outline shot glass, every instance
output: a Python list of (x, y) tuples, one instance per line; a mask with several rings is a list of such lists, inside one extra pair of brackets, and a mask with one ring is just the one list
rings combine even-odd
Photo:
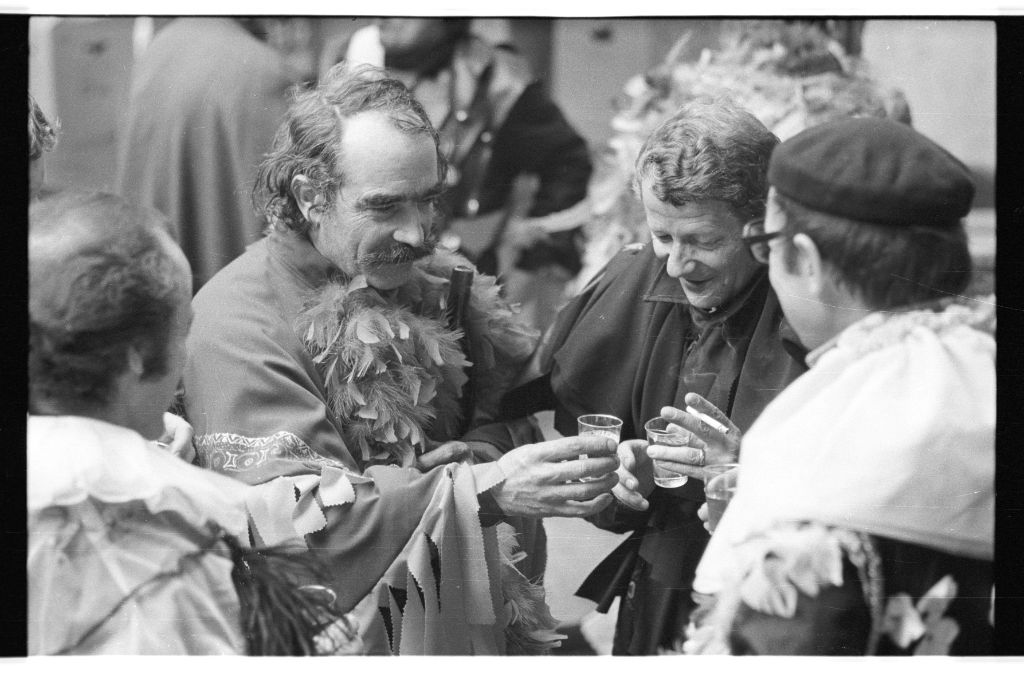
[[(645, 429), (648, 442), (653, 445), (672, 446), (686, 446), (690, 440), (690, 434), (682, 428), (661, 417), (656, 417), (649, 420), (645, 425)], [(686, 475), (669, 470), (662, 465), (658, 460), (653, 460), (653, 467), (654, 481), (656, 485), (665, 488), (675, 488), (683, 486), (688, 479)]]
[[(578, 416), (578, 436), (597, 436), (606, 437), (619, 443), (623, 421), (619, 418), (611, 415), (601, 414), (590, 414)], [(580, 454), (579, 459), (589, 458), (587, 454)], [(585, 481), (595, 478), (580, 478)]]
[(709, 526), (711, 532), (715, 530), (729, 503), (735, 494), (740, 464), (728, 464), (708, 465), (704, 469), (705, 494), (708, 506)]

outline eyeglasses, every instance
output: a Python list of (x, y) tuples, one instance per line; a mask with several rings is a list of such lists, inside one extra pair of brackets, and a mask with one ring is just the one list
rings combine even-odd
[(764, 264), (768, 264), (770, 252), (769, 241), (775, 238), (790, 235), (784, 231), (776, 231), (769, 233), (764, 232), (764, 218), (756, 218), (745, 223), (742, 230), (742, 240), (749, 249), (752, 257), (758, 262)]

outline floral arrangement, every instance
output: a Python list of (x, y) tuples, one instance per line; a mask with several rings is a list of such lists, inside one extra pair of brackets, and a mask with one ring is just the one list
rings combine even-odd
[(783, 140), (810, 126), (845, 116), (878, 116), (910, 121), (909, 110), (900, 92), (881, 89), (870, 77), (865, 62), (849, 54), (820, 24), (766, 20), (727, 22), (719, 50), (704, 50), (697, 62), (681, 60), (690, 33), (683, 34), (660, 65), (630, 79), (615, 103), (615, 114), (611, 122), (614, 134), (595, 162), (596, 170), (589, 189), (593, 215), (587, 227), (588, 241), (583, 270), (577, 279), (583, 286), (623, 245), (647, 240), (643, 210), (631, 190), (634, 162), (647, 136), (687, 101), (703, 96), (728, 97), (750, 111)]

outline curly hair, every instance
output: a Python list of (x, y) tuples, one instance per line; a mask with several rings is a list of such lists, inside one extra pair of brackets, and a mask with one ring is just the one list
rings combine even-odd
[(166, 374), (169, 336), (176, 310), (183, 301), (181, 286), (185, 275), (169, 254), (167, 241), (158, 234), (167, 228), (158, 213), (129, 206), (116, 196), (102, 193), (85, 194), (64, 192), (31, 205), (29, 245), (30, 290), (29, 313), (30, 332), (29, 371), (31, 396), (78, 407), (110, 404), (114, 379), (126, 369), (128, 348), (133, 345), (143, 357), (144, 377)]
[(57, 139), (58, 124), (49, 121), (30, 93), (28, 99), (28, 122), (29, 160), (38, 160), (44, 152), (52, 150), (56, 143)]
[[(901, 227), (874, 224), (819, 212), (776, 192), (773, 199), (785, 221), (783, 231), (789, 234), (804, 233), (814, 241), (822, 258), (838, 275), (838, 281), (858, 295), (873, 309), (885, 310), (963, 293), (971, 279), (972, 265), (964, 222)], [(791, 272), (796, 264), (796, 249), (789, 237), (785, 239), (783, 253), (783, 263)]]
[(635, 165), (634, 190), (640, 196), (642, 181), (653, 178), (652, 191), (659, 200), (678, 207), (693, 201), (716, 200), (728, 203), (742, 220), (763, 216), (768, 187), (767, 172), (770, 154), (780, 140), (750, 113), (727, 100), (702, 97), (686, 104), (651, 133), (641, 149)]
[(316, 88), (295, 91), (284, 121), (277, 131), (270, 151), (261, 163), (252, 193), (254, 208), (274, 227), (303, 232), (309, 227), (291, 192), (291, 181), (296, 175), (304, 174), (324, 197), (327, 209), (333, 205), (337, 190), (344, 178), (340, 170), (340, 143), (346, 119), (365, 111), (379, 111), (385, 114), (398, 130), (412, 134), (429, 134), (437, 149), (439, 177), (443, 180), (448, 168), (439, 148), (439, 137), (422, 107), (403, 84), (380, 68), (367, 65), (350, 66), (343, 62), (333, 66)]

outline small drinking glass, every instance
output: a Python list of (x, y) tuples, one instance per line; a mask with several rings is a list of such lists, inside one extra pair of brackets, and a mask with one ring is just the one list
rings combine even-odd
[[(611, 415), (601, 414), (580, 415), (577, 419), (579, 436), (601, 436), (614, 440), (617, 444), (620, 440), (623, 421), (619, 418)], [(580, 454), (579, 459), (588, 459), (588, 454)], [(595, 479), (587, 477), (580, 479), (585, 480)]]
[[(686, 446), (690, 440), (689, 432), (677, 425), (661, 417), (654, 417), (645, 424), (645, 429), (648, 442), (653, 445), (672, 446)], [(686, 475), (669, 470), (656, 459), (652, 459), (655, 485), (665, 488), (675, 488), (683, 486), (688, 479)]]
[(606, 437), (614, 440), (617, 444), (620, 440), (621, 430), (623, 423), (621, 419), (612, 415), (598, 414), (583, 415), (578, 417), (578, 436), (584, 436), (593, 435)]
[(709, 465), (704, 468), (705, 494), (708, 506), (709, 527), (712, 532), (716, 529), (719, 522), (729, 503), (732, 499), (736, 491), (740, 465), (736, 463), (726, 464)]

